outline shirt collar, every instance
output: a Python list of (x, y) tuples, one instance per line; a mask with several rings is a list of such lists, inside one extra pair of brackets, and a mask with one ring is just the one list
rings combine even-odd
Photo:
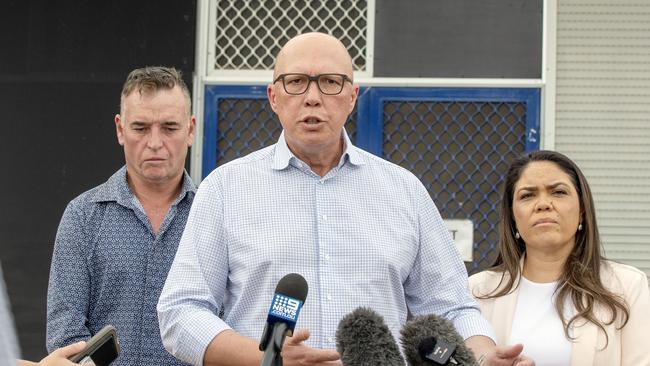
[[(283, 130), (276, 144), (273, 158), (272, 169), (277, 170), (282, 170), (288, 167), (292, 158), (294, 159), (298, 159), (290, 150), (284, 137), (284, 130)], [(358, 150), (358, 148), (353, 145), (345, 129), (342, 129), (342, 134), (344, 141), (344, 150), (338, 165), (340, 167), (347, 161), (354, 165), (363, 165), (365, 162)]]
[[(133, 206), (133, 199), (135, 196), (131, 190), (127, 180), (127, 169), (125, 165), (115, 173), (103, 184), (99, 188), (93, 200), (95, 202), (99, 202), (114, 201), (126, 207), (130, 207)], [(196, 191), (196, 188), (189, 174), (184, 169), (183, 176), (183, 181), (180, 194), (174, 204), (178, 203), (189, 194), (193, 195)]]

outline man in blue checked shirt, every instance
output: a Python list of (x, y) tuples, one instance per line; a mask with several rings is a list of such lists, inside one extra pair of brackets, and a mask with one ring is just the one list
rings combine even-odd
[(112, 365), (184, 365), (165, 350), (161, 342), (156, 311), (156, 305), (188, 216), (196, 188), (184, 168), (187, 151), (194, 138), (195, 118), (191, 114), (190, 92), (177, 69), (162, 67), (145, 67), (131, 72), (123, 86), (119, 113), (114, 118), (118, 142), (124, 147), (126, 164), (104, 183), (82, 194), (70, 202), (63, 215), (56, 237), (50, 275), (47, 302), (47, 345), (50, 350), (89, 338), (109, 323), (115, 327), (121, 344), (121, 354)]
[(438, 313), (451, 321), (478, 357), (484, 355), (484, 364), (533, 365), (520, 355), (521, 345), (496, 349), (492, 330), (467, 290), (466, 270), (446, 228), (426, 189), (414, 175), (404, 169), (353, 146), (343, 127), (355, 104), (360, 87), (353, 82), (351, 57), (340, 41), (322, 33), (307, 33), (291, 39), (278, 54), (272, 83), (267, 87), (268, 101), (284, 129), (277, 143), (215, 169), (201, 184), (158, 305), (161, 334), (165, 347), (178, 358), (194, 365), (259, 365), (262, 356), (258, 345), (276, 283), (287, 273), (299, 272), (309, 283), (309, 294), (301, 311), (294, 336), (286, 340), (282, 352), (285, 365), (340, 365), (340, 356), (335, 350), (335, 334), (340, 318), (360, 306), (370, 307), (382, 315), (396, 340), (410, 310), (414, 315)]

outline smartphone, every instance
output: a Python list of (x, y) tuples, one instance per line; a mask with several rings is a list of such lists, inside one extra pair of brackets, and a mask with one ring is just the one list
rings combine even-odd
[(116, 330), (112, 325), (106, 325), (88, 341), (84, 350), (77, 354), (69, 358), (71, 362), (82, 364), (93, 363), (97, 366), (108, 366), (117, 358), (120, 352), (120, 347), (117, 335)]

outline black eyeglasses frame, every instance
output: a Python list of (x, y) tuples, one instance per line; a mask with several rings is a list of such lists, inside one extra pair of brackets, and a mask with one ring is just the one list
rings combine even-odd
[[(277, 81), (282, 81), (283, 88), (287, 94), (292, 95), (301, 95), (307, 92), (312, 81), (315, 82), (320, 92), (324, 95), (337, 95), (341, 93), (343, 89), (344, 84), (346, 81), (352, 84), (352, 79), (345, 74), (335, 73), (325, 73), (312, 76), (307, 74), (301, 73), (285, 73), (279, 75), (273, 82), (274, 85)], [(321, 77), (330, 75), (342, 77), (343, 81), (340, 90), (336, 93), (327, 93), (322, 90), (320, 85), (318, 81)], [(288, 76), (292, 76), (293, 75), (305, 76), (308, 80), (307, 86), (306, 86), (304, 91), (300, 93), (292, 93), (287, 90), (284, 79)]]

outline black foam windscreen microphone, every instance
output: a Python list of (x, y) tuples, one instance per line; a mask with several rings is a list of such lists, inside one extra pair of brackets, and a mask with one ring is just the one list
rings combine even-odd
[(266, 324), (261, 339), (259, 347), (260, 351), (264, 351), (264, 355), (260, 365), (266, 366), (275, 365), (282, 365), (281, 351), (286, 335), (291, 336), (295, 328), (300, 311), (306, 299), (308, 292), (308, 285), (306, 281), (300, 274), (291, 273), (284, 276), (277, 284), (272, 302), (269, 310)]
[(413, 318), (406, 323), (401, 331), (401, 342), (406, 358), (410, 365), (414, 366), (449, 365), (478, 366), (472, 351), (465, 346), (464, 340), (456, 330), (451, 322), (436, 315), (427, 315), (425, 316), (417, 316)]
[(342, 318), (339, 323), (336, 335), (337, 341), (337, 350), (341, 356), (341, 361), (344, 366), (374, 366), (378, 365), (387, 366), (404, 366), (404, 361), (400, 353), (399, 348), (392, 334), (381, 316), (374, 311), (368, 308), (359, 307), (351, 313)]

